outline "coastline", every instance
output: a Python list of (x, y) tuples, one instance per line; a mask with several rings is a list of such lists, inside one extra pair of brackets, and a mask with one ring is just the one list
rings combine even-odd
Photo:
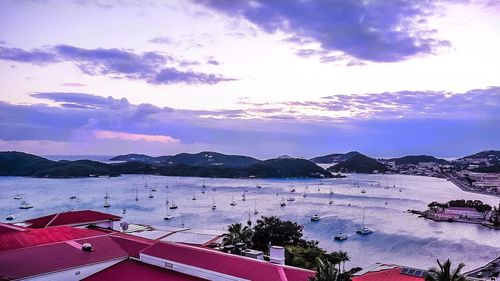
[(444, 175), (445, 179), (446, 179), (452, 183), (460, 189), (466, 192), (479, 194), (492, 196), (500, 198), (500, 194), (495, 194), (490, 192), (480, 191), (482, 190), (471, 189), (469, 185), (468, 185), (462, 181), (459, 180), (454, 177), (448, 175)]

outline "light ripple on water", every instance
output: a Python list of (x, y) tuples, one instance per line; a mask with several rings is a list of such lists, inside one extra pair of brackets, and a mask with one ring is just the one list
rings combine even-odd
[[(395, 175), (357, 175), (342, 179), (323, 180), (323, 185), (317, 180), (299, 179), (295, 180), (273, 179), (210, 179), (149, 176), (147, 185), (158, 189), (153, 199), (148, 199), (149, 191), (144, 188), (143, 175), (128, 175), (116, 178), (40, 179), (13, 177), (0, 177), (0, 215), (4, 217), (14, 212), (17, 221), (71, 209), (92, 209), (122, 215), (122, 208), (128, 209), (124, 221), (161, 226), (179, 226), (182, 222), (190, 228), (223, 230), (228, 224), (247, 221), (249, 213), (253, 222), (262, 215), (276, 215), (283, 219), (293, 220), (304, 226), (305, 238), (319, 240), (322, 247), (330, 251), (335, 250), (347, 251), (352, 259), (348, 266), (366, 266), (375, 262), (388, 262), (423, 268), (434, 266), (436, 258), (465, 262), (468, 269), (484, 264), (500, 254), (500, 232), (475, 225), (438, 223), (404, 212), (408, 209), (425, 209), (430, 200), (443, 202), (455, 199), (478, 199), (492, 205), (498, 205), (499, 198), (463, 192), (446, 180), (426, 177)], [(179, 209), (171, 211), (175, 217), (172, 221), (163, 221), (166, 196), (171, 200), (172, 194)], [(375, 231), (369, 236), (356, 236), (355, 231), (360, 228), (363, 209), (366, 213), (366, 226)], [(22, 193), (35, 208), (28, 210), (18, 210), (20, 201), (12, 198), (17, 193)], [(349, 235), (349, 240), (339, 243), (333, 241), (333, 236), (339, 229), (339, 222), (342, 222), (343, 232)], [(106, 210), (102, 207), (105, 190), (110, 193), (112, 207)], [(296, 201), (287, 203), (286, 207), (279, 207), (280, 199), (295, 196)], [(310, 222), (310, 216), (318, 213), (322, 218), (320, 222)], [(68, 199), (78, 191), (82, 202)], [(216, 199), (217, 210), (211, 212), (212, 195)], [(248, 189), (246, 202), (240, 201), (244, 188)], [(332, 205), (327, 204), (330, 190), (334, 192)], [(252, 215), (255, 201), (260, 212), (258, 216)], [(140, 202), (134, 202), (136, 186), (139, 190)], [(208, 186), (205, 194), (200, 193), (203, 182)], [(306, 186), (309, 186), (306, 199), (301, 196)], [(234, 207), (229, 205), (232, 197), (239, 203)], [(291, 184), (296, 189), (297, 193), (290, 193)], [(366, 194), (359, 193), (363, 188), (367, 190)], [(195, 192), (198, 200), (191, 200)], [(175, 188), (165, 189), (165, 184)], [(381, 187), (372, 184), (381, 182)], [(211, 191), (213, 186), (217, 188), (216, 192)], [(258, 183), (263, 189), (255, 188)], [(391, 189), (382, 188), (389, 185)], [(398, 188), (392, 188), (395, 183)]]

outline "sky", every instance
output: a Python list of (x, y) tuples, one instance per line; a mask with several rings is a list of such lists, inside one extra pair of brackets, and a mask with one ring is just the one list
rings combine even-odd
[(449, 158), (458, 157), (488, 149), (500, 149), (500, 1), (490, 0), (299, 0), (295, 1), (261, 0), (184, 0), (180, 1), (102, 0), (57, 1), (53, 0), (0, 0), (0, 150), (14, 150), (43, 155), (112, 155), (130, 153), (158, 155), (206, 151), (248, 155), (263, 159), (286, 154), (297, 157), (307, 157), (356, 150), (375, 157), (389, 157), (426, 154)]

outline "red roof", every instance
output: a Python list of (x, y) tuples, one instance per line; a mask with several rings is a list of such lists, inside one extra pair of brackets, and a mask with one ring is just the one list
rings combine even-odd
[(103, 233), (99, 231), (78, 228), (67, 226), (59, 226), (48, 229), (24, 229), (27, 231), (17, 231), (4, 233), (0, 233), (0, 251), (22, 248), (45, 244), (70, 240), (80, 238), (103, 235)]
[(144, 250), (141, 253), (171, 261), (225, 274), (241, 278), (252, 280), (281, 281), (282, 279), (281, 275), (285, 275), (288, 281), (305, 281), (316, 274), (312, 271), (298, 268), (278, 265), (258, 260), (198, 247), (183, 244), (159, 242)]
[(22, 227), (11, 224), (4, 223), (0, 223), (0, 235), (6, 233), (16, 232), (25, 231), (28, 229), (26, 228)]
[[(58, 271), (95, 263), (128, 258), (128, 254), (112, 239), (106, 236), (99, 236), (101, 237), (86, 238), (31, 247), (0, 252), (0, 278), (15, 279)], [(76, 245), (90, 242), (94, 250), (91, 252), (84, 252)]]
[(106, 221), (112, 220), (113, 221), (122, 219), (120, 218), (122, 217), (114, 215), (90, 210), (83, 210), (79, 211), (75, 211), (59, 213), (33, 219), (25, 221), (31, 224), (30, 228), (43, 228), (52, 226), (65, 225), (76, 225), (83, 224)]
[(143, 280), (154, 281), (159, 280), (166, 281), (164, 280), (173, 281), (201, 281), (206, 280), (173, 271), (150, 265), (141, 262), (130, 260), (126, 260), (119, 263), (83, 279), (86, 281), (102, 281), (113, 280), (128, 281)]
[(395, 268), (386, 270), (374, 271), (368, 272), (360, 276), (356, 276), (352, 278), (352, 281), (421, 281), (425, 279), (422, 277), (418, 277), (409, 275), (401, 274), (401, 268), (395, 267)]
[(146, 241), (143, 241), (138, 239), (134, 239), (134, 236), (124, 234), (119, 236), (112, 235), (108, 236), (111, 238), (129, 254), (129, 256), (136, 257), (134, 258), (139, 258), (139, 253), (146, 248), (154, 244), (154, 241), (150, 240)]

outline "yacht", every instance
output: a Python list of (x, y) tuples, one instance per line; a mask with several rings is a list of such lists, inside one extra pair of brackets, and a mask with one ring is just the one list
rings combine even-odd
[(25, 201), (23, 201), (19, 208), (20, 209), (29, 209), (34, 207)]
[(232, 196), (232, 202), (229, 204), (232, 206), (236, 206), (237, 204), (234, 200), (234, 196)]
[(152, 190), (151, 189), (149, 196), (147, 197), (151, 199), (154, 198), (154, 196), (152, 192)]
[(372, 233), (373, 231), (365, 227), (365, 211), (363, 211), (363, 217), (362, 224), (362, 228), (356, 231), (357, 234), (363, 235), (367, 235)]
[(22, 199), (22, 195), (20, 194), (16, 194), (13, 198), (17, 200), (18, 200)]
[(212, 204), (211, 208), (212, 210), (216, 210), (216, 206), (214, 196), (212, 199)]
[(105, 197), (105, 202), (103, 206), (105, 208), (109, 208), (111, 206), (109, 202), (108, 203), (108, 198)]
[(367, 192), (364, 188), (362, 191), (361, 189), (361, 193), (364, 194)]
[(312, 222), (316, 222), (320, 220), (321, 219), (319, 215), (316, 214), (312, 216), (311, 219)]
[(339, 232), (334, 236), (334, 240), (337, 241), (343, 241), (348, 239), (348, 236), (342, 232), (342, 223), (343, 222), (339, 221)]
[(170, 209), (177, 209), (178, 207), (179, 206), (175, 205), (173, 197), (172, 198), (172, 203), (169, 208)]
[(260, 214), (259, 213), (259, 212), (256, 207), (256, 201), (254, 201), (254, 215)]
[(15, 219), (15, 216), (13, 214), (9, 214), (5, 219), (6, 220), (11, 221)]
[(168, 199), (166, 199), (166, 213), (164, 217), (164, 220), (170, 220), (174, 218), (174, 217), (170, 212), (170, 208)]
[(294, 197), (290, 197), (286, 199), (288, 200), (287, 201), (291, 202), (295, 201), (295, 198)]

